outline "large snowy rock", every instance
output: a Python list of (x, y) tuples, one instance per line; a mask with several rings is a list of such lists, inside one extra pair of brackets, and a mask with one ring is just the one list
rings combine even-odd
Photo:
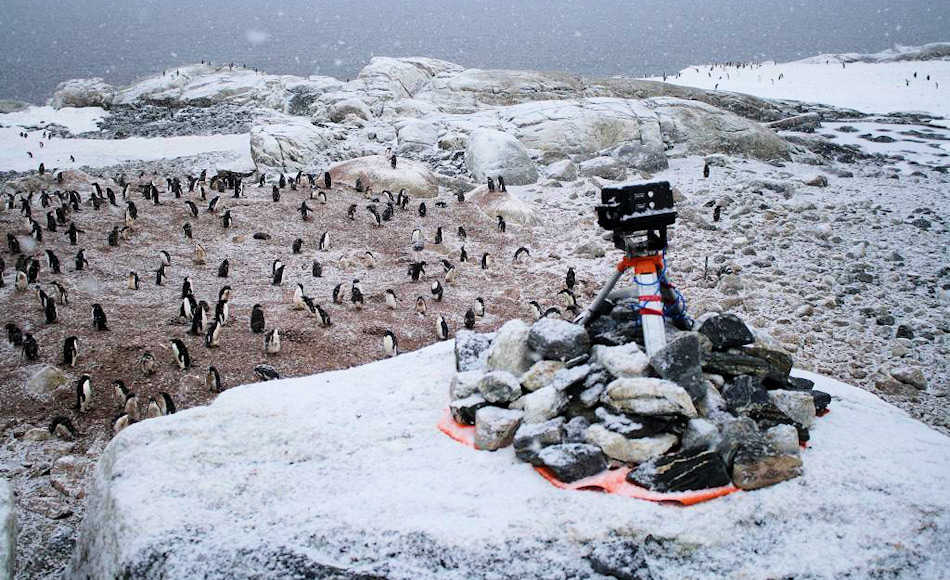
[(811, 434), (816, 444), (802, 452), (802, 477), (757, 491), (740, 493), (684, 509), (612, 495), (558, 490), (514, 456), (512, 447), (489, 453), (462, 446), (435, 429), (455, 367), (450, 340), (422, 350), (350, 370), (229, 389), (211, 404), (133, 425), (109, 442), (97, 468), (68, 578), (260, 579), (307, 577), (414, 579), (455, 578), (600, 578), (606, 569), (616, 577), (635, 577), (636, 569), (620, 572), (621, 563), (637, 554), (646, 556), (639, 574), (659, 579), (740, 577), (753, 580), (788, 577), (822, 579), (866, 576), (869, 569), (886, 570), (889, 579), (943, 579), (950, 553), (950, 495), (936, 491), (950, 488), (950, 440), (866, 392), (816, 375), (802, 373), (835, 397), (835, 411), (817, 422)]
[(530, 226), (541, 224), (540, 210), (530, 202), (525, 201), (515, 195), (518, 187), (507, 187), (508, 191), (503, 192), (496, 188), (494, 192), (490, 191), (486, 185), (481, 185), (466, 193), (466, 200), (476, 205), (492, 221), (496, 220), (498, 215), (503, 216), (507, 223)]
[(404, 119), (396, 124), (397, 128), (398, 142), (398, 153), (423, 152), (432, 150), (438, 140), (438, 129), (433, 123), (426, 121), (415, 119)]
[(467, 69), (452, 75), (442, 75), (433, 79), (420, 96), (433, 102), (448, 112), (469, 113), (485, 106), (507, 105), (531, 101), (570, 98), (584, 91), (584, 83), (581, 78), (565, 73), (547, 73), (531, 71)]
[(396, 193), (405, 188), (411, 197), (428, 198), (438, 196), (438, 180), (425, 164), (403, 158), (398, 159), (397, 166), (394, 170), (389, 160), (383, 155), (372, 155), (349, 160), (333, 165), (329, 169), (333, 182), (354, 186), (358, 177), (364, 186), (372, 187), (375, 192), (386, 190)]
[(13, 579), (16, 560), (15, 555), (15, 545), (17, 533), (17, 526), (13, 490), (6, 479), (0, 479), (0, 577)]
[(501, 175), (507, 185), (525, 185), (535, 183), (539, 177), (538, 170), (526, 150), (515, 137), (504, 132), (490, 129), (480, 129), (471, 133), (465, 155), (465, 162), (477, 182), (485, 182), (489, 176), (495, 181)]
[(343, 122), (347, 117), (352, 116), (365, 120), (371, 119), (373, 115), (368, 106), (362, 99), (356, 98), (348, 98), (337, 102), (331, 105), (327, 111), (327, 116), (330, 121), (337, 123)]
[(290, 172), (321, 165), (325, 160), (323, 156), (332, 140), (332, 136), (327, 129), (319, 128), (306, 121), (291, 117), (285, 119), (253, 127), (250, 136), (251, 157), (258, 171), (265, 171), (269, 169), (276, 169), (285, 172)]
[(101, 78), (90, 78), (88, 79), (72, 79), (59, 84), (54, 92), (49, 104), (57, 109), (68, 107), (80, 108), (85, 107), (99, 107), (107, 109), (111, 106), (116, 98), (116, 89)]

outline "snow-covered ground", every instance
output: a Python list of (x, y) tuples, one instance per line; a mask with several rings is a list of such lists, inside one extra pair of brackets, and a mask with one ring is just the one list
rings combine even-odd
[(830, 414), (816, 422), (809, 448), (803, 452), (804, 475), (793, 481), (684, 508), (589, 492), (557, 490), (507, 448), (491, 454), (462, 446), (436, 430), (454, 368), (452, 341), (349, 370), (231, 389), (211, 405), (131, 426), (111, 443), (100, 462), (73, 564), (72, 577), (108, 578), (143, 569), (160, 558), (164, 578), (278, 578), (327, 566), (349, 573), (390, 578), (601, 578), (590, 567), (599, 550), (621, 563), (638, 546), (654, 579), (787, 578), (827, 579), (873, 577), (886, 570), (891, 579), (943, 580), (950, 557), (950, 494), (950, 440), (865, 391), (810, 373), (799, 373), (833, 396)]
[(75, 134), (97, 131), (99, 122), (110, 114), (100, 107), (89, 107), (77, 108), (69, 107), (58, 109), (51, 106), (31, 106), (21, 111), (0, 115), (0, 127), (17, 127), (26, 131), (43, 130), (47, 128), (62, 127)]
[[(785, 63), (767, 62), (742, 66), (702, 65), (688, 67), (676, 75), (666, 76), (666, 82), (684, 86), (742, 93), (764, 98), (793, 100), (819, 103), (858, 110), (866, 113), (883, 114), (895, 112), (923, 112), (938, 116), (950, 116), (950, 60), (870, 63), (858, 62), (842, 64), (829, 58), (828, 62), (800, 61)], [(663, 81), (663, 76), (649, 79)]]

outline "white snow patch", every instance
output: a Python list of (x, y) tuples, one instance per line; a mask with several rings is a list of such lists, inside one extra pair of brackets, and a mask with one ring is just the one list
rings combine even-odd
[(110, 114), (101, 107), (90, 107), (78, 108), (68, 107), (60, 109), (56, 109), (50, 106), (31, 106), (21, 111), (0, 115), (0, 127), (18, 127), (28, 129), (44, 129), (52, 125), (64, 127), (72, 133), (94, 132), (99, 130), (98, 123)]

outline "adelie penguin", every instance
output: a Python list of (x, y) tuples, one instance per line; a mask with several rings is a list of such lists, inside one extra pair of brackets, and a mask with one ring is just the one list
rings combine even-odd
[(522, 246), (517, 249), (514, 255), (514, 262), (519, 263), (523, 263), (527, 261), (530, 256), (530, 252), (527, 248)]
[(434, 238), (434, 244), (438, 245), (443, 243), (443, 230), (441, 226), (439, 226), (436, 231)]
[(205, 378), (205, 385), (208, 390), (213, 393), (219, 393), (223, 391), (223, 387), (220, 375), (216, 367), (210, 365)]
[(89, 263), (85, 256), (84, 249), (80, 249), (77, 253), (74, 262), (76, 271), (82, 271)]
[(160, 392), (157, 401), (159, 407), (163, 415), (168, 415), (176, 413), (176, 408), (172, 399), (170, 395), (166, 392)]
[(503, 216), (499, 215), (497, 217), (497, 227), (498, 231), (503, 233), (506, 232), (506, 223)]
[(230, 313), (230, 304), (229, 300), (219, 299), (215, 308), (215, 319), (223, 326), (228, 324)]
[(281, 263), (274, 271), (272, 276), (272, 280), (271, 282), (273, 286), (277, 286), (282, 283), (285, 266)]
[(485, 270), (490, 269), (492, 262), (492, 256), (488, 253), (484, 253), (482, 257), (480, 262), (481, 268)]
[(565, 281), (567, 289), (572, 290), (576, 283), (576, 275), (573, 267), (569, 267), (566, 276)]
[(430, 291), (436, 301), (441, 301), (443, 296), (444, 290), (440, 282), (436, 280), (431, 284)]
[(57, 416), (53, 418), (48, 430), (50, 434), (63, 440), (70, 441), (74, 440), (76, 436), (76, 431), (73, 424), (69, 418), (62, 416)]
[(76, 387), (76, 403), (74, 408), (79, 410), (80, 413), (86, 413), (92, 408), (92, 391), (91, 378), (87, 375), (82, 375), (77, 382)]
[(123, 409), (125, 414), (130, 418), (130, 422), (138, 421), (140, 417), (140, 413), (138, 403), (138, 399), (135, 393), (131, 392), (127, 392)]
[(206, 260), (207, 255), (205, 250), (200, 243), (196, 243), (193, 261), (196, 264), (204, 264)]
[(298, 283), (295, 288), (292, 300), (292, 306), (294, 310), (301, 310), (305, 308), (304, 299), (305, 295), (303, 285)]
[(312, 276), (318, 278), (322, 277), (323, 270), (321, 264), (317, 260), (313, 260), (312, 267)]
[(17, 270), (15, 277), (15, 287), (17, 291), (23, 291), (27, 289), (28, 285), (28, 278), (26, 273), (21, 270)]
[(278, 354), (281, 347), (279, 329), (275, 328), (266, 333), (264, 341), (264, 349), (267, 354)]
[(181, 340), (176, 338), (171, 340), (171, 348), (177, 364), (181, 370), (187, 370), (191, 365), (191, 359), (187, 347)]
[(324, 231), (321, 235), (319, 242), (319, 247), (320, 251), (325, 252), (329, 251), (330, 247), (330, 236), (328, 231)]
[(44, 307), (44, 312), (45, 322), (48, 324), (52, 324), (57, 322), (58, 318), (56, 306), (54, 300), (46, 299)]
[(222, 218), (222, 225), (224, 229), (230, 228), (233, 224), (233, 219), (230, 210), (226, 210), (223, 214), (221, 220)]
[(150, 396), (148, 402), (146, 417), (150, 419), (159, 417), (163, 415), (161, 408), (158, 404), (154, 397)]
[(182, 225), (182, 230), (186, 238), (190, 240), (193, 239), (193, 231), (192, 227), (190, 223), (186, 222), (186, 223)]
[(265, 319), (261, 304), (256, 304), (252, 307), (252, 311), (250, 319), (250, 329), (252, 333), (258, 334), (263, 332), (265, 328)]
[(55, 274), (61, 274), (60, 262), (59, 259), (52, 250), (45, 250), (46, 255), (48, 268)]
[(398, 341), (394, 333), (389, 330), (385, 330), (382, 341), (385, 354), (390, 357), (394, 357), (399, 354), (398, 345)]
[(446, 283), (453, 283), (457, 275), (457, 269), (452, 263), (445, 259), (443, 259), (442, 262), (444, 269), (445, 279)]
[(439, 340), (447, 340), (449, 337), (449, 331), (447, 323), (445, 319), (442, 315), (438, 315), (436, 321), (436, 333)]
[(10, 253), (15, 255), (21, 253), (21, 248), (19, 242), (15, 236), (11, 233), (7, 233), (7, 240), (8, 246)]
[(198, 309), (198, 304), (196, 299), (192, 294), (188, 294), (182, 297), (179, 310), (179, 321), (184, 323), (192, 321)]
[(325, 192), (319, 191), (321, 192), (317, 192), (315, 199), (322, 205), (328, 204), (327, 203), (327, 197)]
[(199, 214), (198, 208), (195, 203), (189, 200), (185, 202), (186, 207), (187, 206), (190, 213), (192, 217), (197, 218)]
[(183, 298), (193, 294), (193, 289), (190, 277), (186, 276), (183, 280), (181, 288), (180, 296)]
[(74, 222), (69, 224), (70, 225), (66, 232), (66, 236), (69, 238), (70, 245), (74, 246), (77, 245), (80, 233), (84, 233), (84, 231), (77, 228)]
[(97, 303), (92, 305), (92, 317), (94, 329), (98, 331), (108, 331), (107, 320), (105, 312), (100, 304)]
[(22, 346), (24, 336), (20, 328), (13, 322), (5, 324), (5, 329), (7, 333), (7, 339), (13, 346), (17, 347)]
[(292, 245), (292, 253), (295, 254), (300, 254), (302, 248), (303, 242), (304, 241), (300, 238), (296, 238), (298, 239), (295, 239)]
[(464, 327), (469, 330), (472, 330), (474, 327), (476, 318), (474, 310), (470, 308), (465, 312), (464, 323)]
[(300, 204), (298, 211), (301, 215), (303, 221), (306, 222), (310, 221), (310, 214), (314, 211), (306, 204), (306, 200)]
[(332, 291), (332, 301), (336, 304), (343, 304), (343, 295), (342, 284), (337, 284)]
[(78, 339), (75, 335), (65, 338), (63, 350), (63, 359), (62, 366), (67, 367), (74, 367), (78, 359)]
[(139, 290), (140, 286), (140, 282), (138, 274), (134, 270), (129, 272), (127, 285), (129, 290)]
[(215, 197), (211, 199), (208, 205), (207, 210), (208, 213), (214, 213), (216, 210), (220, 197), (221, 196), (215, 196)]
[(351, 288), (351, 297), (350, 295), (351, 302), (356, 310), (362, 310), (364, 306), (364, 297), (361, 288), (355, 283)]
[(128, 427), (132, 422), (131, 418), (128, 414), (123, 412), (115, 417), (112, 427), (114, 435), (118, 435), (121, 431)]
[(572, 291), (568, 289), (563, 289), (557, 294), (564, 297), (565, 305), (567, 309), (573, 312), (577, 309), (577, 302), (576, 297)]
[(409, 265), (408, 271), (408, 275), (411, 277), (412, 281), (419, 281), (421, 277), (425, 276), (425, 268), (427, 264), (424, 260), (421, 262), (414, 262)]
[(713, 212), (713, 221), (716, 222), (720, 221), (721, 217), (722, 206), (720, 205), (716, 205)]
[(395, 310), (397, 306), (397, 301), (395, 293), (392, 289), (387, 289), (385, 292), (385, 302), (388, 308)]
[(31, 333), (24, 333), (21, 344), (24, 357), (29, 361), (35, 361), (38, 357), (38, 345)]
[(474, 302), (474, 306), (473, 309), (476, 316), (480, 317), (484, 317), (485, 313), (485, 305), (484, 301), (481, 297), (477, 297)]
[(211, 323), (205, 335), (205, 344), (206, 348), (215, 348), (219, 346), (220, 335), (222, 327), (222, 321), (216, 317)]
[(263, 381), (279, 380), (280, 376), (278, 372), (274, 367), (264, 364), (255, 366), (254, 370), (255, 374)]
[(418, 209), (418, 215), (421, 217), (426, 217), (427, 213), (427, 210), (425, 202), (421, 202)]
[(113, 381), (113, 396), (115, 404), (120, 408), (124, 408), (127, 399), (130, 392), (122, 380), (117, 379)]
[(146, 350), (143, 353), (139, 359), (139, 366), (144, 376), (148, 377), (155, 373), (158, 369), (158, 363), (154, 356), (151, 352)]

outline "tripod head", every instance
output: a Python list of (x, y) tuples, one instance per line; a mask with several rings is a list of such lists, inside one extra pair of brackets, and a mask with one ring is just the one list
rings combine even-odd
[(667, 227), (675, 222), (677, 214), (673, 208), (674, 204), (672, 191), (669, 182), (641, 182), (605, 187), (600, 191), (602, 204), (597, 206), (598, 224), (603, 228), (613, 232), (613, 241), (616, 248), (624, 250), (628, 257), (648, 255), (663, 252), (667, 246)]

